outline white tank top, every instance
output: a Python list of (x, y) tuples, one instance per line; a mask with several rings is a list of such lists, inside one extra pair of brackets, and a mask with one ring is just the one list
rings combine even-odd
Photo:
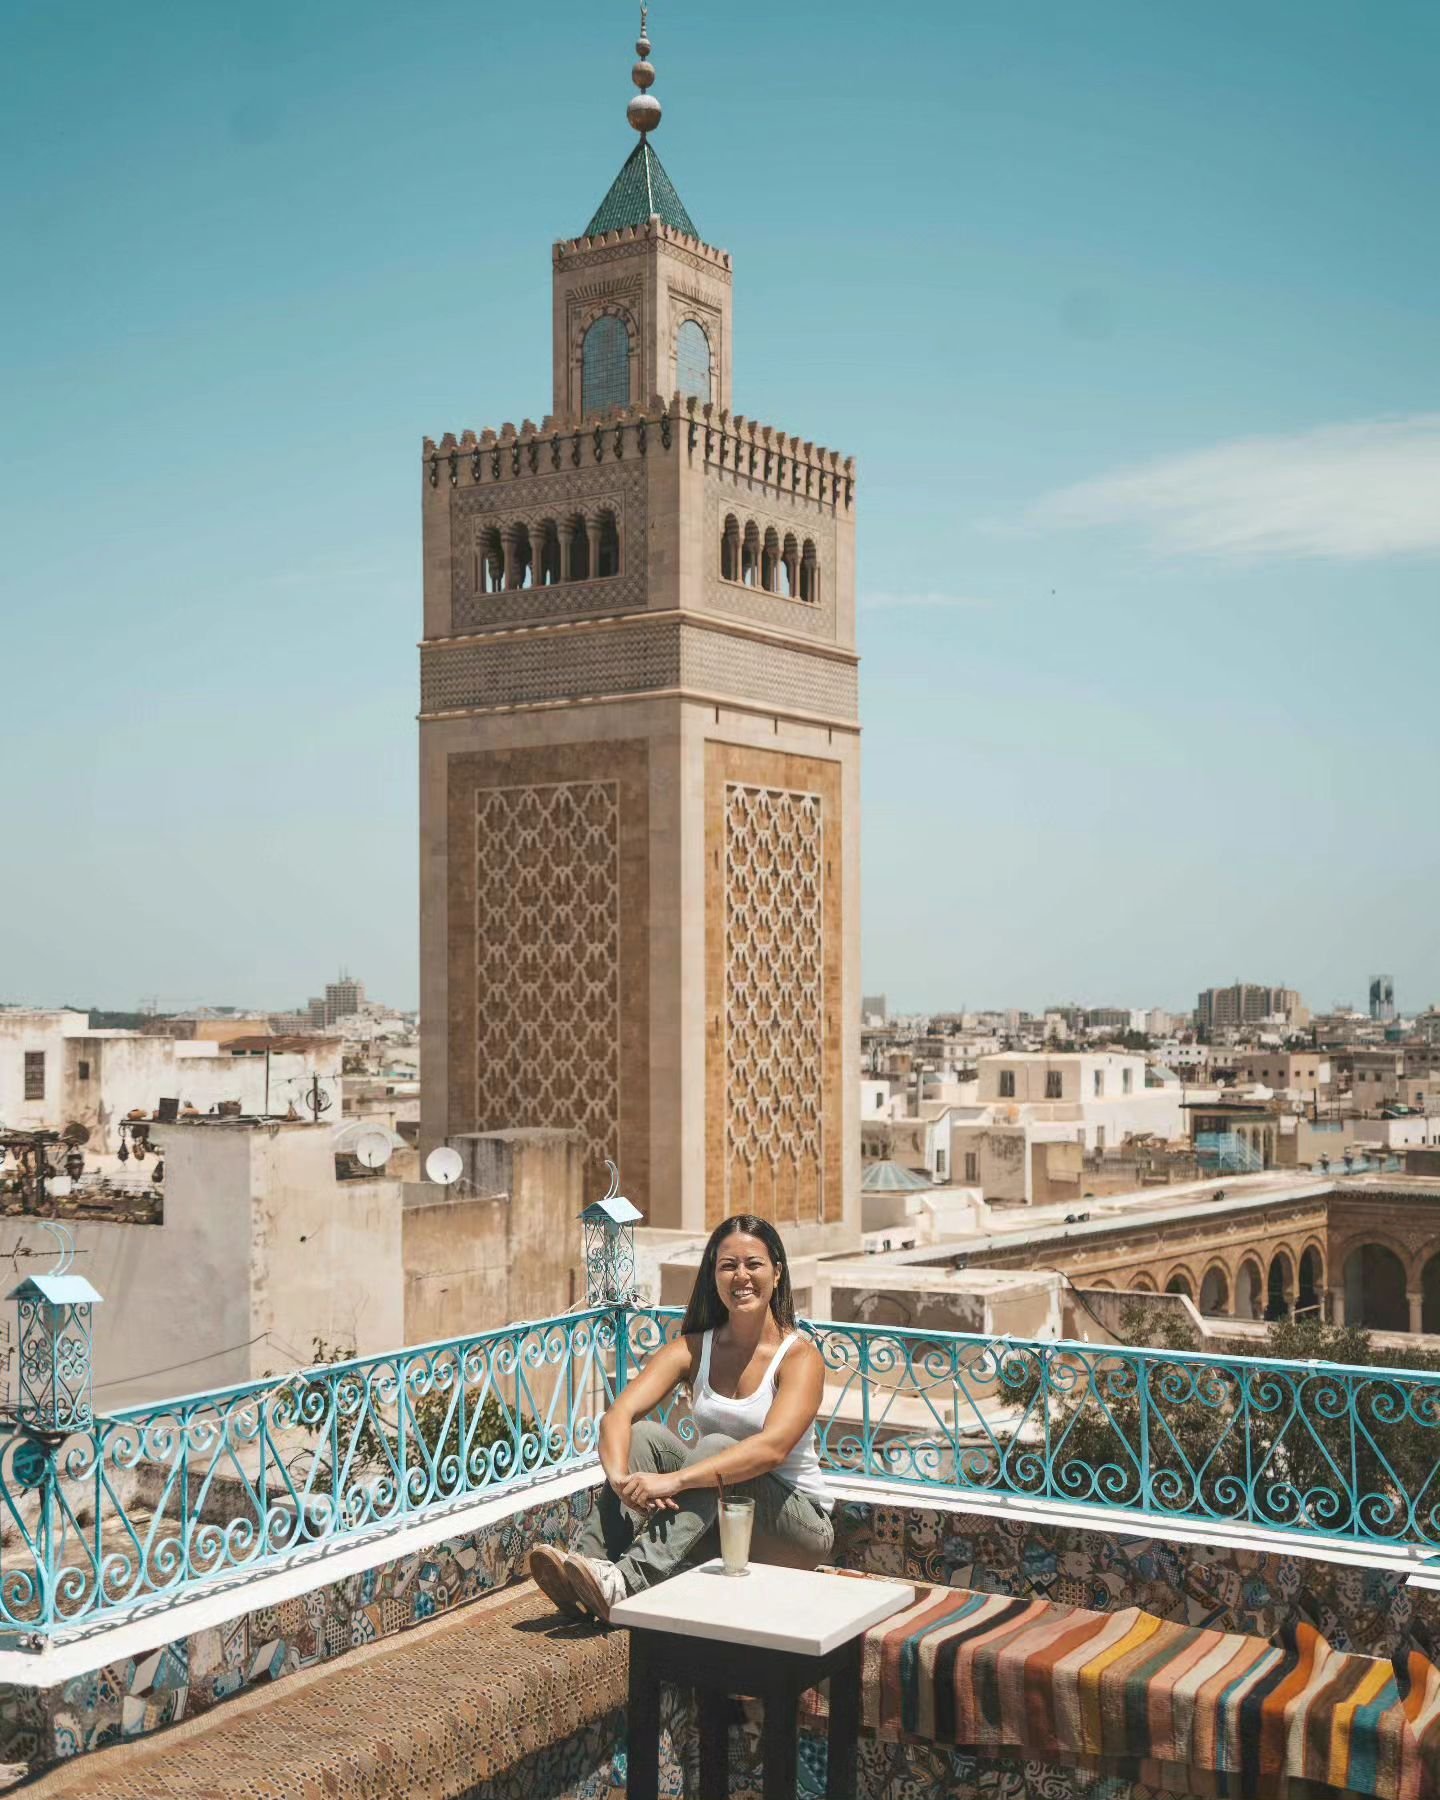
[[(780, 1344), (754, 1394), (744, 1398), (721, 1396), (712, 1389), (709, 1378), (713, 1331), (703, 1333), (698, 1379), (692, 1402), (692, 1415), (699, 1434), (722, 1433), (738, 1440), (757, 1434), (764, 1426), (774, 1399), (778, 1367), (801, 1334), (792, 1331)], [(813, 1427), (805, 1433), (773, 1473), (783, 1482), (816, 1501), (828, 1512), (834, 1502), (821, 1467)]]

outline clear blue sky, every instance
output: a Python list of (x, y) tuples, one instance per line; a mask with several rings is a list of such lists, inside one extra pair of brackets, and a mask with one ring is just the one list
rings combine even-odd
[[(701, 231), (736, 256), (736, 406), (859, 458), (864, 737), (864, 984), (903, 1005), (1190, 1002), (1198, 985), (1240, 977), (1298, 985), (1314, 1005), (1362, 995), (1369, 972), (1394, 971), (1402, 1006), (1440, 999), (1440, 708), (1440, 235), (1435, 228), (1440, 12), (1429, 0), (993, 5), (657, 0), (651, 22), (665, 121), (655, 143)], [(624, 120), (635, 12), (617, 0), (503, 6), (453, 0), (192, 0), (9, 0), (0, 14), (0, 402), (7, 876), (0, 911), (0, 999), (130, 1005), (140, 996), (277, 1004), (301, 999), (344, 961), (382, 997), (415, 1002), (418, 451), (420, 436), (547, 410), (549, 242), (581, 228), (634, 140)]]

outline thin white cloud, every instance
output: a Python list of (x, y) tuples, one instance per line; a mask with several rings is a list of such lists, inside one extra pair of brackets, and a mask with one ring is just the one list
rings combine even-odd
[(990, 603), (986, 598), (934, 592), (902, 593), (898, 592), (862, 592), (859, 597), (859, 609), (864, 612), (905, 608), (973, 609), (987, 607)]
[(1440, 412), (1325, 426), (1294, 435), (1242, 439), (1126, 469), (1050, 493), (1029, 509), (1029, 522), (1051, 528), (1139, 525), (1166, 551), (1257, 561), (1314, 557), (1349, 561), (1440, 552)]

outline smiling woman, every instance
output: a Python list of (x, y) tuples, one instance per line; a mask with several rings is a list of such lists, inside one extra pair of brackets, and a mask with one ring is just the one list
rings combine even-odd
[[(717, 1225), (705, 1248), (678, 1339), (659, 1352), (616, 1399), (601, 1425), (600, 1456), (607, 1480), (570, 1556), (543, 1544), (532, 1550), (529, 1569), (540, 1587), (563, 1611), (606, 1617), (617, 1602), (715, 1554), (717, 1509), (721, 1494), (753, 1500), (756, 1559), (814, 1568), (832, 1551), (831, 1499), (816, 1451), (814, 1423), (824, 1389), (821, 1355), (796, 1329), (790, 1277), (782, 1241), (769, 1221), (741, 1214)], [(689, 1385), (697, 1440), (690, 1445), (644, 1416), (683, 1384)]]

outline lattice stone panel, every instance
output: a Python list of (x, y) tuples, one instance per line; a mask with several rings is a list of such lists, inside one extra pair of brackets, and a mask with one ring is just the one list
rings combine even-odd
[(592, 1166), (617, 1157), (620, 1103), (620, 856), (618, 783), (600, 781), (476, 789), (475, 1010), (476, 1130), (535, 1127), (581, 1129)]
[(813, 1219), (825, 1217), (821, 1131), (824, 1035), (823, 926), (824, 833), (820, 795), (730, 783), (725, 786), (725, 1019), (726, 1162), (729, 1173), (729, 1210), (762, 1210), (786, 1218)]

